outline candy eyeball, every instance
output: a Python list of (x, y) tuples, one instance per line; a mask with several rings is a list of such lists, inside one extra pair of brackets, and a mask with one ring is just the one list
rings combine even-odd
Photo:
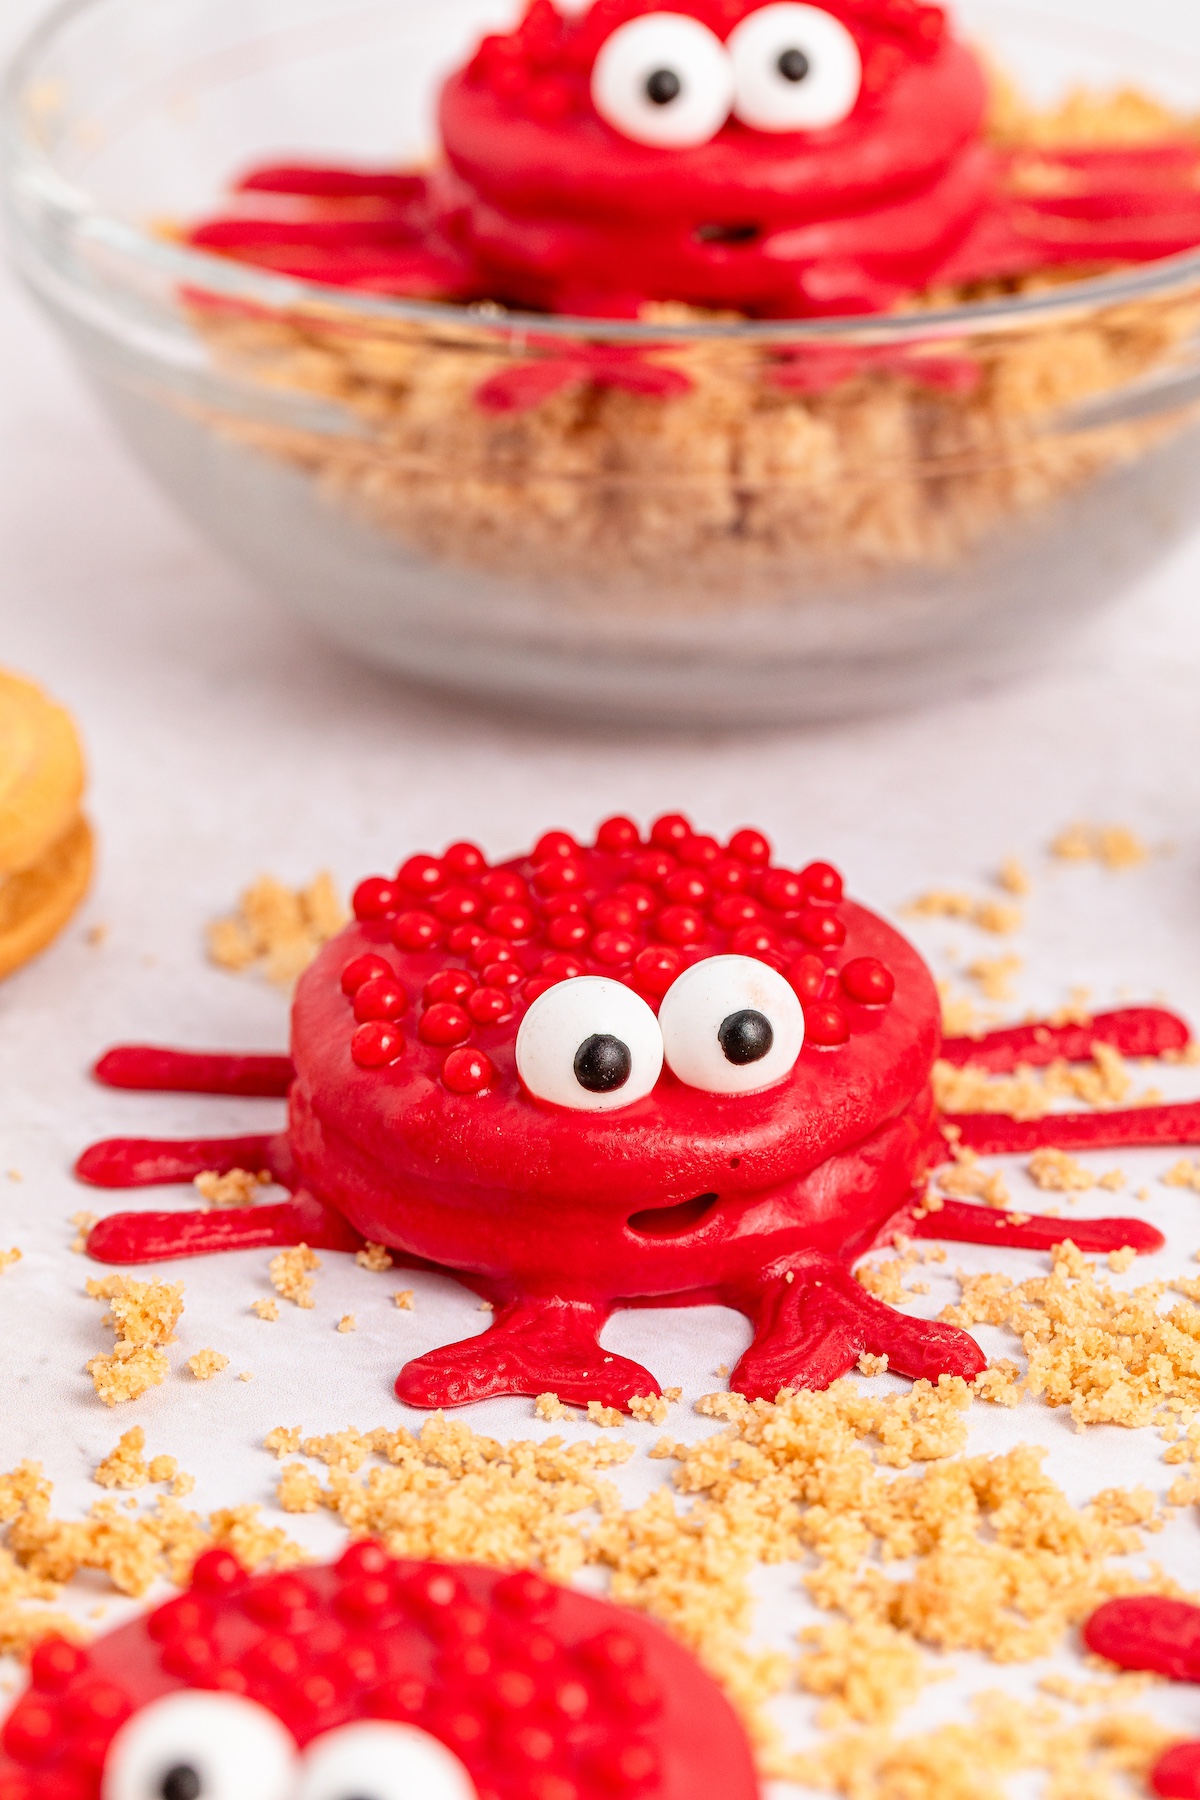
[(659, 11), (630, 20), (612, 33), (600, 50), (593, 71), (591, 89), (593, 104), (603, 120), (624, 136), (647, 146), (692, 147), (709, 141), (727, 121), (733, 101), (734, 77), (728, 53), (718, 37), (698, 20), (683, 14)]
[(101, 1800), (283, 1800), (292, 1794), (297, 1750), (292, 1737), (276, 1716), (256, 1703), (237, 1695), (208, 1691), (180, 1691), (161, 1697), (138, 1712), (120, 1729), (108, 1751), (102, 1779)]
[(625, 1107), (651, 1093), (660, 1075), (663, 1061), (663, 1039), (653, 1012), (642, 998), (621, 983), (604, 977), (577, 977), (554, 985), (533, 1002), (521, 1023), (516, 1042), (517, 1071), (524, 1085), (535, 1098), (579, 1111), (602, 1112)]
[(304, 1755), (296, 1800), (478, 1800), (477, 1791), (461, 1761), (439, 1740), (415, 1726), (383, 1721), (364, 1721), (336, 1729), (313, 1741)]
[(735, 115), (746, 125), (765, 132), (811, 131), (836, 126), (848, 117), (857, 103), (862, 83), (862, 62), (855, 38), (837, 18), (816, 6), (794, 3), (771, 4), (747, 15), (731, 33), (727, 48), (735, 76)]
[(677, 978), (662, 1002), (659, 1019), (668, 1066), (683, 1084), (714, 1094), (746, 1094), (769, 1088), (785, 1079), (796, 1063), (804, 1042), (804, 1018), (799, 999), (789, 983), (770, 966), (751, 957), (726, 955), (700, 961)]

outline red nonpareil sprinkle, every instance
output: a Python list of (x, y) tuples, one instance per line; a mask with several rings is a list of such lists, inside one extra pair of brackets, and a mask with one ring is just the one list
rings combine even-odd
[(760, 896), (765, 905), (776, 911), (783, 912), (795, 911), (804, 903), (805, 891), (799, 875), (784, 869), (772, 868), (763, 875), (759, 890)]
[(404, 1049), (404, 1038), (392, 1023), (382, 1020), (373, 1020), (359, 1025), (351, 1040), (351, 1056), (356, 1065), (365, 1069), (375, 1069), (389, 1065), (397, 1061)]
[(844, 896), (843, 881), (839, 872), (831, 865), (821, 862), (813, 862), (801, 872), (801, 879), (806, 897), (812, 902), (828, 904), (839, 904)]
[(589, 943), (592, 933), (588, 921), (579, 914), (565, 913), (550, 920), (546, 932), (546, 941), (555, 949), (561, 951), (581, 950)]
[(535, 866), (533, 882), (538, 895), (546, 896), (578, 889), (584, 884), (586, 873), (584, 866), (580, 861), (567, 857), (556, 857), (539, 863)]
[(593, 925), (599, 930), (629, 930), (636, 922), (639, 915), (630, 900), (617, 894), (603, 896), (591, 906), (590, 915)]
[(632, 851), (640, 847), (641, 841), (640, 833), (635, 823), (625, 816), (617, 815), (605, 820), (598, 829), (596, 840), (596, 848), (610, 854), (619, 854)]
[(465, 970), (446, 968), (437, 972), (427, 981), (423, 990), (423, 1000), (426, 1007), (441, 1002), (458, 1002), (471, 993), (477, 983)]
[(618, 929), (598, 932), (591, 944), (591, 954), (595, 960), (605, 965), (617, 965), (630, 961), (639, 945), (640, 939), (628, 931)]
[(664, 882), (679, 866), (677, 859), (668, 851), (660, 849), (651, 849), (635, 858), (632, 867), (632, 872), (637, 882), (657, 886)]
[(542, 835), (537, 841), (531, 853), (531, 859), (536, 865), (557, 859), (563, 860), (576, 858), (579, 850), (578, 844), (568, 833), (561, 831), (552, 831)]
[(663, 885), (664, 895), (670, 902), (702, 907), (709, 899), (712, 891), (710, 882), (694, 868), (681, 868), (671, 875)]
[(729, 949), (732, 954), (761, 959), (768, 959), (779, 953), (780, 945), (777, 934), (764, 924), (755, 924), (741, 927), (734, 932), (730, 940)]
[(403, 1015), (408, 1005), (407, 991), (395, 976), (376, 976), (363, 984), (354, 997), (354, 1017), (360, 1023), (371, 1021), (395, 1021)]
[(765, 869), (769, 865), (772, 852), (770, 842), (761, 832), (748, 828), (743, 828), (734, 833), (727, 846), (729, 856), (752, 867)]
[(481, 896), (472, 889), (460, 886), (453, 886), (446, 889), (434, 902), (433, 909), (435, 915), (447, 925), (455, 925), (474, 920), (483, 912), (484, 903)]
[(495, 1070), (490, 1060), (484, 1052), (471, 1048), (463, 1047), (451, 1051), (443, 1066), (442, 1078), (445, 1085), (452, 1093), (471, 1094), (483, 1092), (495, 1082)]
[(532, 937), (536, 928), (535, 915), (529, 907), (514, 903), (501, 903), (491, 907), (486, 916), (485, 923), (489, 932), (514, 942), (523, 942)]
[(392, 926), (392, 940), (398, 948), (411, 952), (416, 952), (436, 949), (442, 941), (443, 929), (439, 921), (429, 913), (417, 910), (411, 910), (399, 914)]
[(883, 963), (872, 957), (862, 957), (845, 964), (840, 976), (841, 984), (848, 997), (862, 1005), (881, 1007), (890, 1003), (895, 993), (895, 978)]
[(700, 939), (704, 929), (702, 916), (695, 908), (687, 906), (667, 906), (659, 915), (654, 924), (654, 934), (664, 942), (677, 946), (692, 944)]
[(682, 814), (664, 814), (654, 821), (650, 833), (651, 844), (665, 851), (676, 852), (682, 844), (694, 837), (693, 829), (689, 821)]
[(844, 943), (846, 938), (846, 928), (840, 917), (833, 911), (808, 905), (801, 913), (796, 921), (796, 931), (803, 941), (819, 949), (836, 949)]
[(795, 959), (787, 969), (787, 979), (805, 1006), (818, 999), (824, 986), (827, 970), (820, 956), (808, 953)]
[(418, 1025), (418, 1035), (424, 1043), (442, 1046), (460, 1044), (470, 1037), (471, 1021), (467, 1011), (454, 1003), (438, 1002), (424, 1011)]
[(816, 1002), (805, 1006), (805, 1041), (819, 1047), (830, 1048), (841, 1046), (847, 1042), (850, 1034), (848, 1020), (841, 1008), (834, 1004)]
[(425, 898), (432, 898), (447, 884), (441, 863), (430, 855), (418, 854), (407, 859), (398, 872), (397, 880), (402, 888), (408, 893)]
[(480, 972), (481, 983), (492, 988), (506, 989), (518, 986), (522, 979), (522, 968), (516, 961), (504, 961), (486, 964)]
[(396, 884), (383, 877), (368, 877), (358, 885), (353, 894), (352, 905), (355, 917), (363, 922), (370, 922), (386, 918), (395, 913), (399, 904), (399, 894)]
[(528, 900), (528, 886), (522, 878), (513, 872), (501, 869), (487, 872), (479, 884), (480, 892), (489, 903), (494, 905), (524, 902)]
[(381, 955), (366, 953), (350, 960), (343, 969), (341, 979), (342, 992), (349, 998), (353, 998), (364, 984), (376, 977), (389, 977), (395, 974), (390, 964)]
[(446, 851), (441, 859), (443, 866), (448, 873), (459, 878), (471, 878), (481, 875), (487, 868), (486, 858), (481, 850), (471, 842), (461, 841), (451, 845)]
[(487, 986), (477, 989), (466, 998), (466, 1009), (471, 1019), (478, 1025), (492, 1025), (500, 1023), (511, 1015), (513, 1008), (511, 992)]
[(656, 946), (645, 949), (636, 956), (633, 965), (633, 977), (636, 985), (643, 993), (660, 1000), (667, 992), (684, 967), (684, 959), (676, 948), (665, 946)]

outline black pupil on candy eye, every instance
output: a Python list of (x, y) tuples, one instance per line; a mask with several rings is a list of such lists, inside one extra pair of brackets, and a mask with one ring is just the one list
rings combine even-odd
[(202, 1793), (203, 1785), (197, 1770), (190, 1764), (181, 1764), (171, 1768), (163, 1777), (159, 1789), (161, 1800), (199, 1800)]
[(656, 105), (665, 105), (677, 99), (682, 90), (682, 84), (678, 75), (670, 68), (661, 68), (651, 73), (646, 80), (645, 88), (648, 97)]
[(592, 1093), (608, 1093), (623, 1087), (629, 1079), (632, 1071), (632, 1057), (627, 1045), (617, 1037), (609, 1034), (596, 1034), (583, 1041), (576, 1053), (573, 1066), (575, 1076), (581, 1087)]
[(804, 80), (810, 72), (811, 66), (809, 58), (802, 50), (793, 47), (784, 51), (778, 58), (777, 67), (781, 75), (789, 82), (798, 83)]
[(727, 1016), (718, 1029), (718, 1039), (727, 1061), (741, 1067), (759, 1061), (769, 1053), (773, 1045), (774, 1033), (769, 1020), (760, 1012), (750, 1009), (745, 1009)]

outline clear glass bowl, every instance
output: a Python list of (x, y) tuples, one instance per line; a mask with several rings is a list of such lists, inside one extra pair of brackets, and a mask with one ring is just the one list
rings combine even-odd
[[(191, 520), (236, 562), (341, 644), (412, 677), (544, 712), (692, 725), (817, 720), (922, 701), (1017, 671), (1147, 568), (1195, 523), (1200, 497), (1200, 255), (989, 304), (866, 321), (601, 323), (360, 297), (259, 272), (170, 243), (161, 225), (211, 211), (230, 177), (255, 161), (295, 156), (402, 164), (430, 154), (435, 87), (481, 33), (511, 17), (509, 5), (469, 0), (71, 0), (32, 37), (9, 75), (2, 120), (6, 212), (19, 271), (58, 324), (131, 449)], [(966, 27), (1042, 98), (1078, 79), (1113, 88), (1132, 81), (1177, 106), (1200, 103), (1200, 63), (1193, 55), (1072, 25), (1045, 3), (1034, 16), (981, 0), (966, 11)], [(488, 413), (474, 399), (482, 384), (566, 356), (578, 377), (540, 406)], [(587, 375), (614, 352), (686, 373), (688, 390), (664, 399), (630, 394)]]

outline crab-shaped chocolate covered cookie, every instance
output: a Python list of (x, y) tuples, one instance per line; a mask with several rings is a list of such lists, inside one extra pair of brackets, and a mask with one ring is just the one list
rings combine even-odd
[(876, 312), (932, 285), (1015, 278), (1046, 267), (1140, 261), (1177, 252), (1200, 242), (1199, 150), (1186, 126), (1149, 142), (1012, 152), (987, 138), (988, 89), (979, 55), (956, 34), (943, 8), (917, 0), (771, 0), (595, 0), (591, 6), (535, 0), (513, 30), (488, 36), (444, 85), (438, 109), (444, 162), (413, 174), (289, 166), (261, 168), (244, 177), (231, 210), (190, 233), (196, 246), (327, 283), (411, 295), (494, 302), (585, 316), (635, 316), (650, 301), (783, 318)]
[[(644, 838), (629, 819), (609, 818), (590, 845), (551, 831), (524, 857), (493, 867), (473, 844), (408, 858), (395, 876), (368, 878), (355, 893), (355, 922), (325, 948), (296, 990), (290, 1059), (209, 1056), (132, 1047), (109, 1052), (96, 1072), (114, 1086), (289, 1095), (289, 1126), (279, 1137), (171, 1143), (121, 1139), (93, 1146), (78, 1163), (83, 1178), (104, 1187), (182, 1181), (208, 1169), (266, 1168), (294, 1191), (290, 1202), (217, 1212), (118, 1213), (93, 1228), (90, 1252), (123, 1264), (256, 1245), (295, 1244), (353, 1250), (370, 1240), (413, 1266), (450, 1270), (494, 1307), (487, 1331), (409, 1362), (396, 1385), (406, 1403), (435, 1408), (515, 1392), (616, 1405), (660, 1391), (653, 1373), (600, 1347), (599, 1334), (615, 1308), (723, 1303), (746, 1314), (755, 1333), (731, 1380), (748, 1397), (830, 1382), (870, 1351), (909, 1377), (976, 1376), (986, 1360), (967, 1332), (900, 1314), (867, 1294), (850, 1273), (857, 1258), (896, 1232), (1045, 1248), (1064, 1237), (1064, 1223), (944, 1201), (936, 1212), (923, 1207), (928, 1171), (949, 1155), (930, 1086), (936, 1056), (1002, 1067), (1089, 1055), (1097, 1039), (1140, 1055), (1184, 1045), (1188, 1030), (1170, 1014), (1138, 1008), (1063, 1027), (1027, 1027), (943, 1045), (935, 985), (917, 952), (889, 924), (844, 896), (840, 875), (826, 863), (780, 868), (760, 832), (741, 829), (724, 845), (668, 814)], [(977, 1149), (1196, 1140), (1199, 1109), (1185, 1105), (1020, 1122), (985, 1114), (954, 1120), (955, 1135)], [(1162, 1237), (1141, 1220), (1072, 1221), (1069, 1234), (1082, 1249), (1159, 1248)]]
[(0, 1800), (755, 1800), (759, 1792), (746, 1737), (722, 1692), (691, 1656), (648, 1619), (525, 1573), (395, 1560), (373, 1541), (359, 1541), (334, 1565), (250, 1577), (227, 1550), (210, 1550), (196, 1562), (189, 1591), (84, 1649), (56, 1638), (43, 1642), (33, 1655), (30, 1684), (0, 1728)]

